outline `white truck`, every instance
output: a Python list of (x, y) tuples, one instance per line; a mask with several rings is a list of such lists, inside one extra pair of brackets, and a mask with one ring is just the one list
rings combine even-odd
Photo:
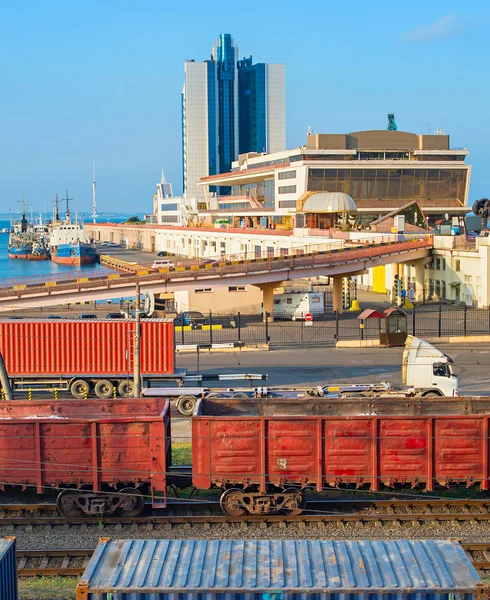
[(357, 396), (370, 397), (391, 396), (395, 397), (430, 396), (448, 396), (453, 397), (458, 395), (458, 379), (451, 366), (452, 359), (427, 342), (408, 335), (402, 359), (402, 386), (395, 386), (388, 382), (360, 384), (341, 384), (299, 387), (265, 386), (249, 388), (206, 388), (200, 387), (158, 388), (150, 387), (143, 390), (143, 396), (164, 396), (176, 399), (178, 411), (185, 416), (191, 416), (199, 398), (249, 399), (258, 398), (301, 398), (350, 397)]
[[(273, 295), (274, 319), (291, 319), (292, 321), (303, 320), (306, 314), (319, 315), (324, 314), (325, 310), (324, 292), (302, 291), (293, 291)], [(264, 313), (261, 307), (260, 316)]]

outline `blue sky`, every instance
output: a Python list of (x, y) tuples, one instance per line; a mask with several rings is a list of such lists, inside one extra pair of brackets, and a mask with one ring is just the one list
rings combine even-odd
[(399, 129), (420, 133), (439, 127), (451, 135), (452, 147), (467, 147), (471, 153), (468, 160), (473, 166), (470, 200), (490, 195), (490, 175), (487, 141), (490, 137), (489, 101), (490, 9), (482, 0), (464, 3), (449, 0), (415, 1), (407, 3), (353, 1), (346, 3), (326, 1), (281, 2), (220, 2), (148, 0), (141, 4), (124, 0), (20, 1), (0, 4), (0, 213), (18, 209), (17, 201), (23, 193), (36, 210), (50, 209), (55, 193), (71, 192), (74, 210), (91, 212), (92, 162), (96, 161), (99, 211), (149, 212), (162, 165), (176, 192), (181, 191), (181, 130), (180, 97), (185, 59), (205, 60), (219, 32), (232, 33), (243, 57), (252, 54), (256, 62), (285, 62), (287, 87), (287, 146), (303, 145), (309, 125), (316, 132), (343, 132), (386, 127), (386, 113), (394, 111)]

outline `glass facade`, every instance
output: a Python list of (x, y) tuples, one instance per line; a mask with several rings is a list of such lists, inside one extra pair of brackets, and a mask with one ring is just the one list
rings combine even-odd
[(465, 194), (467, 171), (463, 169), (330, 169), (320, 169), (310, 168), (308, 176), (308, 191), (343, 192), (348, 194), (356, 200), (391, 199), (407, 199), (414, 200), (431, 199), (464, 200)]

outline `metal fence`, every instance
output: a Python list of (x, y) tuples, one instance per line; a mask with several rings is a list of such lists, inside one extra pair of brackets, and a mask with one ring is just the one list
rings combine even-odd
[[(313, 315), (312, 322), (306, 322), (303, 317), (293, 321), (288, 316), (263, 319), (260, 315), (247, 315), (239, 313), (216, 316), (211, 313), (207, 315), (205, 324), (183, 326), (176, 324), (175, 329), (176, 345), (198, 345), (202, 347), (219, 344), (237, 344), (250, 345), (267, 343), (273, 347), (284, 347), (333, 346), (338, 340), (375, 339), (379, 337), (379, 323), (377, 319), (368, 319), (364, 321), (364, 328), (360, 327), (359, 313), (346, 312), (340, 315), (331, 311), (321, 315)], [(490, 309), (480, 309), (449, 305), (422, 305), (406, 311), (407, 315), (408, 333), (421, 337), (470, 336), (475, 335), (490, 334)]]

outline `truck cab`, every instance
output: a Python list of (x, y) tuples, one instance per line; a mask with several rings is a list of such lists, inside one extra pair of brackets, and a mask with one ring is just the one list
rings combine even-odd
[(424, 396), (458, 396), (458, 377), (453, 371), (452, 366), (453, 360), (448, 356), (427, 342), (413, 336), (408, 336), (403, 354), (402, 373), (402, 384), (408, 388), (412, 388), (415, 393)]

